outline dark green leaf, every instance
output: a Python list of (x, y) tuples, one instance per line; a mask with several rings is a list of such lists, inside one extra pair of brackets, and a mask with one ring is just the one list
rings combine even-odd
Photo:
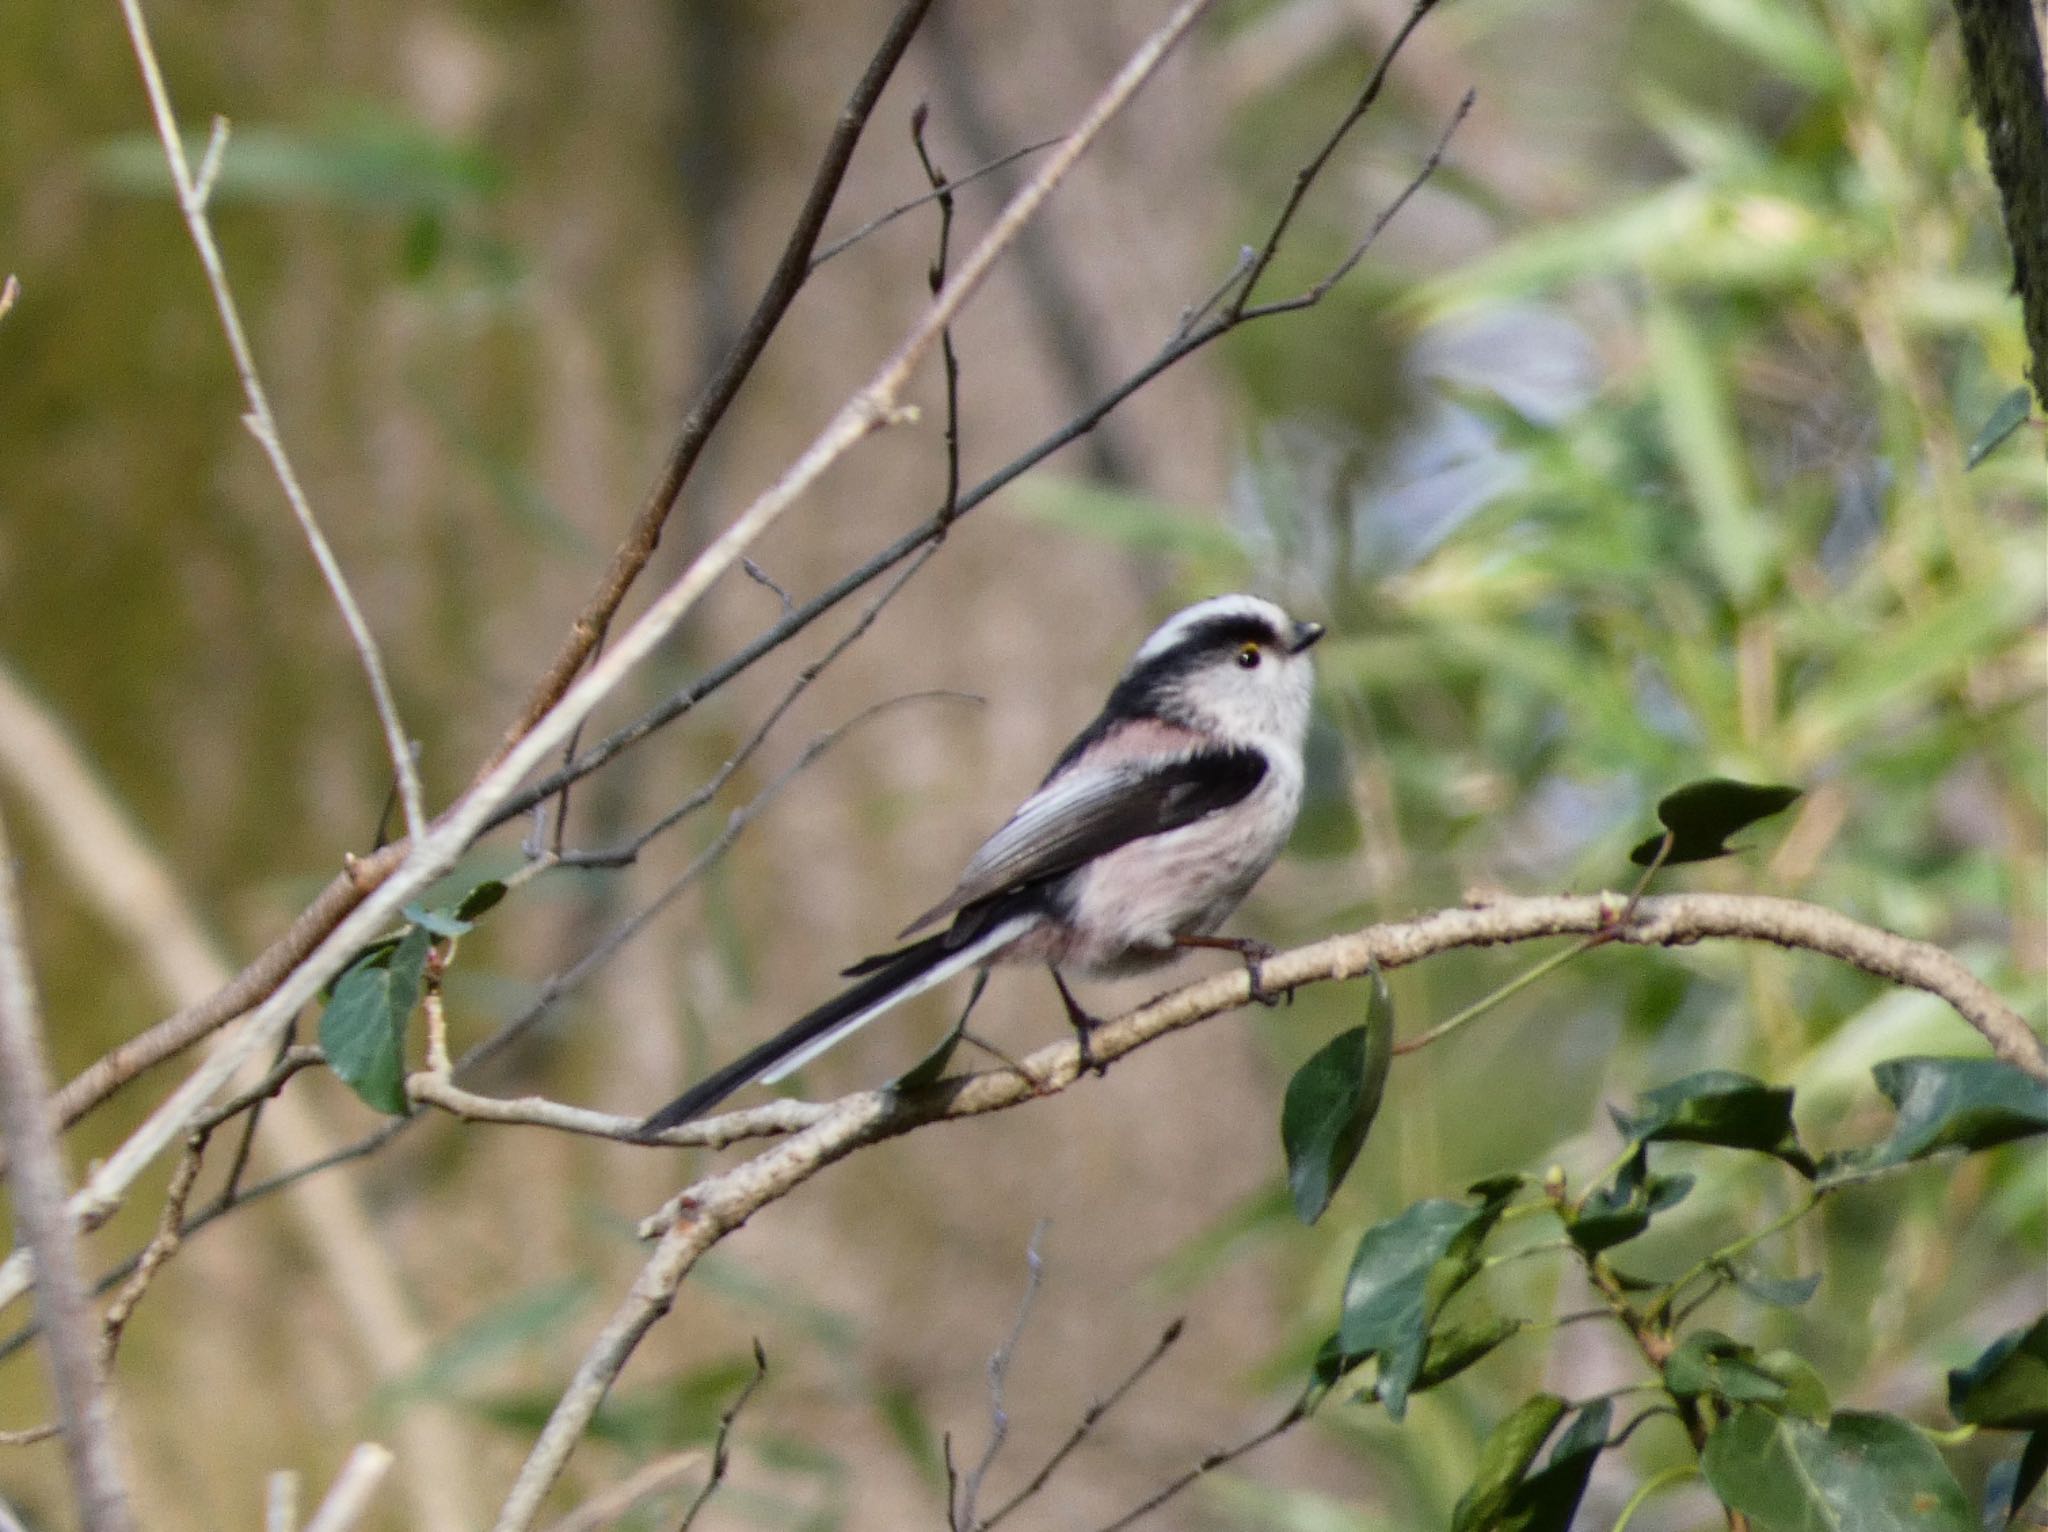
[(2048, 1471), (2048, 1428), (2040, 1428), (2031, 1433), (2017, 1466), (2006, 1515), (2010, 1518), (2017, 1518)]
[(409, 1109), (404, 1089), (404, 1046), (407, 1021), (420, 996), (425, 964), (434, 937), (426, 930), (414, 925), (393, 947), (366, 952), (338, 979), (320, 1021), (319, 1037), (330, 1067), (371, 1107), (397, 1116)]
[(1461, 1235), (1481, 1220), (1485, 1209), (1443, 1199), (1428, 1199), (1369, 1229), (1358, 1244), (1346, 1281), (1338, 1339), (1342, 1355), (1359, 1358), (1374, 1353), (1380, 1357), (1380, 1397), (1395, 1420), (1403, 1416), (1408, 1390), (1418, 1375), (1426, 1351), (1431, 1275)]
[(1905, 1163), (1948, 1149), (1979, 1150), (2048, 1131), (2048, 1084), (2036, 1081), (2014, 1066), (1995, 1059), (1908, 1057), (1883, 1061), (1872, 1069), (1880, 1090), (1897, 1106), (1897, 1116), (1891, 1136), (1881, 1144), (1829, 1157), (1822, 1176), (1844, 1178)]
[(1780, 1348), (1753, 1356), (1754, 1365), (1781, 1385), (1786, 1393), (1776, 1408), (1825, 1424), (1833, 1411), (1825, 1384), (1810, 1363), (1796, 1353)]
[(1499, 1527), (1514, 1495), (1545, 1442), (1568, 1408), (1567, 1402), (1554, 1394), (1540, 1393), (1523, 1402), (1489, 1435), (1481, 1450), (1479, 1463), (1472, 1483), (1458, 1501), (1453, 1514), (1452, 1532), (1486, 1532)]
[(2007, 393), (2000, 401), (1970, 444), (1966, 459), (1966, 468), (1973, 468), (1992, 453), (2028, 419), (2031, 412), (2031, 395), (2027, 387), (2019, 386)]
[[(1716, 777), (1688, 784), (1665, 796), (1657, 806), (1657, 817), (1671, 837), (1671, 846), (1661, 863), (1666, 866), (1711, 859), (1730, 853), (1727, 838), (1754, 823), (1781, 812), (1802, 795), (1801, 790), (1790, 786), (1750, 784)], [(1638, 866), (1648, 866), (1655, 862), (1666, 837), (1661, 833), (1650, 837), (1631, 850), (1631, 860)]]
[(1610, 1185), (1599, 1188), (1585, 1200), (1577, 1214), (1568, 1220), (1567, 1234), (1580, 1248), (1590, 1253), (1605, 1250), (1642, 1234), (1655, 1215), (1679, 1204), (1695, 1183), (1691, 1175), (1651, 1176), (1647, 1169), (1647, 1150), (1639, 1145), (1635, 1153), (1625, 1162)]
[(1699, 1072), (1643, 1094), (1635, 1114), (1612, 1113), (1617, 1128), (1625, 1139), (1637, 1142), (1689, 1142), (1752, 1150), (1776, 1156), (1811, 1176), (1815, 1164), (1799, 1145), (1792, 1119), (1794, 1093), (1790, 1088), (1771, 1087), (1737, 1071), (1711, 1070)]
[(468, 891), (456, 905), (453, 912), (456, 919), (473, 923), (503, 900), (509, 889), (503, 880), (493, 878), (481, 881)]
[(1544, 1468), (1518, 1484), (1497, 1524), (1502, 1532), (1568, 1532), (1599, 1453), (1604, 1449), (1612, 1412), (1612, 1400), (1600, 1399), (1582, 1409), (1554, 1445)]
[(1285, 1092), (1280, 1129), (1297, 1217), (1311, 1225), (1322, 1215), (1359, 1153), (1382, 1100), (1392, 1053), (1394, 1022), (1392, 1002), (1383, 976), (1375, 969), (1365, 1024), (1338, 1035), (1297, 1069)]
[(1995, 1428), (2037, 1430), (2048, 1427), (2048, 1313), (2028, 1327), (2012, 1331), (1997, 1340), (1966, 1367), (1948, 1373), (1948, 1399), (1951, 1414), (1961, 1423)]
[(1508, 1316), (1497, 1316), (1491, 1319), (1448, 1322), (1438, 1326), (1430, 1335), (1423, 1361), (1410, 1392), (1418, 1393), (1449, 1380), (1473, 1365), (1520, 1331), (1525, 1321)]
[(1710, 1486), (1728, 1507), (1749, 1516), (1755, 1532), (1975, 1532), (1966, 1500), (1934, 1446), (1908, 1423), (1890, 1415), (1840, 1412), (1825, 1426), (1799, 1416), (1779, 1414), (1757, 1405), (1741, 1405), (1713, 1431), (1700, 1462)]
[(1731, 1402), (1780, 1403), (1786, 1398), (1787, 1386), (1759, 1364), (1755, 1349), (1716, 1331), (1704, 1328), (1687, 1336), (1666, 1361), (1662, 1375), (1668, 1392), (1683, 1399), (1710, 1393)]

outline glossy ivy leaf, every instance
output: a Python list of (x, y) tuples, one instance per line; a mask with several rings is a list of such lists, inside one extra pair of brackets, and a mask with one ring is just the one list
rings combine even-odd
[(1403, 1418), (1408, 1395), (1420, 1377), (1429, 1346), (1431, 1322), (1444, 1303), (1480, 1268), (1480, 1249), (1519, 1185), (1518, 1178), (1487, 1185), (1477, 1204), (1427, 1198), (1367, 1230), (1356, 1249), (1345, 1285), (1337, 1343), (1340, 1355), (1359, 1361), (1372, 1354), (1379, 1358), (1377, 1394), (1394, 1420)]
[(1451, 1532), (1489, 1532), (1501, 1526), (1503, 1516), (1548, 1437), (1568, 1408), (1567, 1401), (1553, 1394), (1540, 1393), (1524, 1401), (1499, 1424), (1483, 1444), (1475, 1477), (1455, 1506)]
[(2030, 1326), (2003, 1335), (1967, 1366), (1948, 1373), (1948, 1400), (1951, 1413), (1958, 1422), (1993, 1428), (2033, 1430), (2048, 1428), (2048, 1312)]
[(1340, 1034), (1301, 1065), (1289, 1082), (1283, 1103), (1281, 1133), (1294, 1207), (1301, 1222), (1313, 1225), (1326, 1209), (1362, 1147), (1382, 1100), (1392, 1054), (1395, 1013), (1384, 976), (1374, 969), (1365, 1024)]
[(1816, 1165), (1799, 1144), (1792, 1120), (1794, 1093), (1790, 1088), (1772, 1087), (1739, 1072), (1708, 1069), (1644, 1093), (1634, 1114), (1610, 1112), (1625, 1140), (1636, 1142), (1687, 1142), (1750, 1150), (1774, 1155), (1810, 1176)]
[[(1660, 865), (1668, 866), (1713, 859), (1731, 853), (1727, 838), (1752, 824), (1781, 812), (1803, 794), (1800, 789), (1788, 786), (1751, 784), (1715, 777), (1685, 785), (1660, 799), (1656, 813), (1672, 842)], [(1661, 832), (1642, 841), (1630, 852), (1630, 860), (1640, 867), (1655, 864), (1667, 837)]]
[(1503, 1532), (1568, 1532), (1599, 1454), (1604, 1449), (1613, 1409), (1612, 1400), (1600, 1399), (1582, 1409), (1554, 1444), (1543, 1470), (1526, 1476), (1515, 1488), (1503, 1513), (1494, 1524)]
[(337, 980), (319, 1023), (319, 1038), (331, 1069), (371, 1107), (393, 1115), (403, 1115), (409, 1107), (404, 1088), (404, 1050), (407, 1021), (420, 996), (426, 962), (434, 937), (427, 929), (413, 925), (395, 944), (373, 948), (358, 958)]
[(1702, 1329), (1689, 1334), (1667, 1359), (1662, 1373), (1666, 1389), (1674, 1396), (1689, 1399), (1708, 1393), (1733, 1403), (1780, 1404), (1788, 1394), (1787, 1386), (1759, 1363), (1755, 1349), (1712, 1329)]
[(2020, 385), (2007, 393), (2000, 401), (1970, 444), (1966, 459), (1966, 469), (1973, 469), (2008, 439), (2030, 417), (2032, 400), (2029, 388)]
[(1678, 1205), (1691, 1190), (1695, 1178), (1686, 1174), (1654, 1176), (1647, 1171), (1647, 1150), (1639, 1145), (1609, 1185), (1596, 1189), (1568, 1221), (1567, 1234), (1583, 1250), (1594, 1254), (1641, 1235), (1656, 1215)]
[(1740, 1406), (1715, 1428), (1701, 1457), (1701, 1467), (1710, 1486), (1727, 1506), (1749, 1517), (1754, 1532), (1976, 1532), (1966, 1500), (1935, 1447), (1907, 1422), (1891, 1415), (1840, 1411), (1826, 1425), (1752, 1404)]
[(1844, 1179), (1910, 1162), (1948, 1149), (1980, 1150), (2048, 1131), (2048, 1086), (2003, 1061), (1990, 1059), (1907, 1057), (1883, 1061), (1872, 1069), (1879, 1088), (1898, 1110), (1892, 1134), (1881, 1144), (1828, 1157), (1822, 1179)]

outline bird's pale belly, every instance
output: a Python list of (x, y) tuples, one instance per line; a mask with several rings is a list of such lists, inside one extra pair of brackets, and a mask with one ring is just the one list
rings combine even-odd
[(1232, 813), (1212, 816), (1175, 831), (1129, 843), (1072, 874), (1062, 904), (1087, 911), (1086, 922), (1053, 921), (1028, 933), (1002, 955), (1004, 961), (1040, 961), (1081, 972), (1110, 976), (1152, 968), (1176, 957), (1175, 937), (1212, 933), (1234, 910), (1276, 856), (1294, 820), (1300, 792), (1299, 780), (1284, 777), (1266, 782)]

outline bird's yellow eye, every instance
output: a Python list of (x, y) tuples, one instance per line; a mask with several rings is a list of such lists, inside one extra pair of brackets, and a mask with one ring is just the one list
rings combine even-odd
[(1249, 669), (1255, 668), (1260, 664), (1262, 656), (1260, 646), (1253, 642), (1247, 642), (1241, 646), (1237, 653), (1237, 662), (1242, 668)]

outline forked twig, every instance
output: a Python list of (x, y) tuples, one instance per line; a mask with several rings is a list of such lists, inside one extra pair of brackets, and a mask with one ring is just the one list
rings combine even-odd
[(383, 730), (410, 837), (418, 840), (428, 824), (424, 798), (410, 743), (389, 686), (379, 646), (350, 589), (347, 578), (320, 527), (285, 448), (211, 228), (207, 204), (222, 161), (229, 130), (226, 118), (215, 117), (211, 137), (199, 174), (195, 177), (138, 0), (119, 0), (171, 174), (180, 209), (204, 271), (248, 407), (242, 421), (266, 455), (340, 613), (362, 665)]

